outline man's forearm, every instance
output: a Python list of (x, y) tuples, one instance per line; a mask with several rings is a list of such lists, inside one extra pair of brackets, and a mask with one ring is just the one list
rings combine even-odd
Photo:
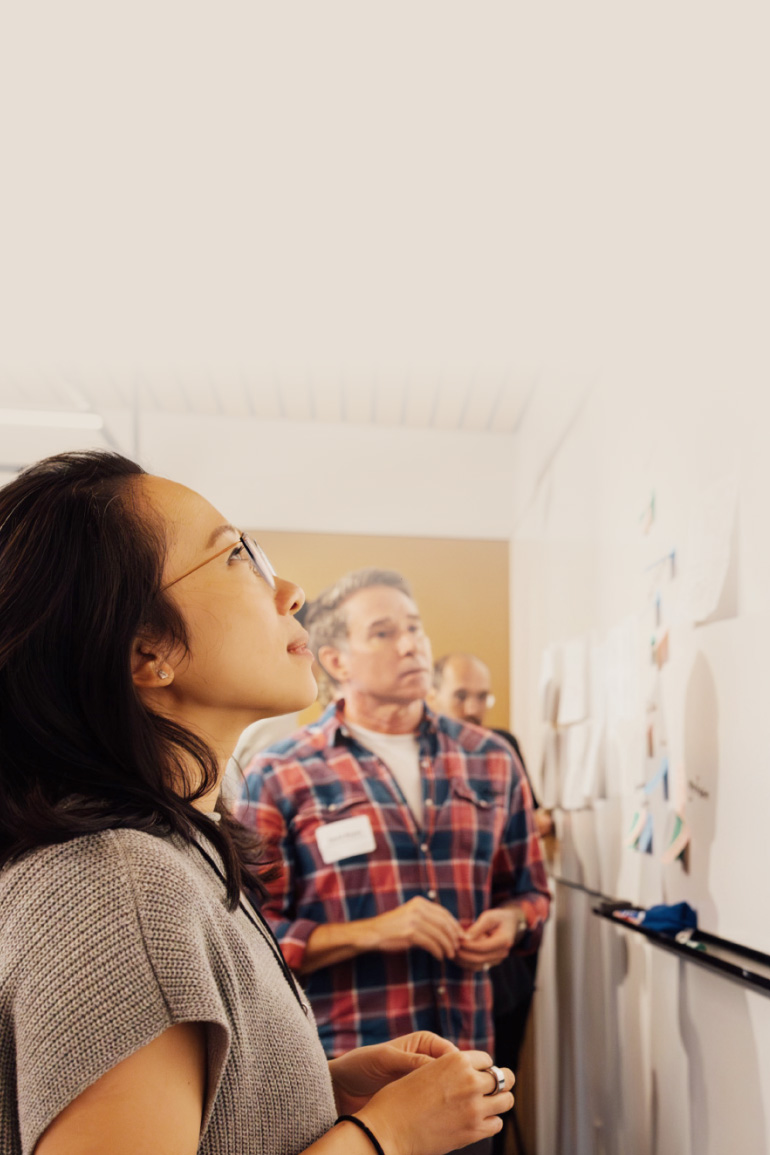
[(339, 963), (378, 947), (380, 938), (376, 930), (375, 919), (364, 919), (345, 923), (330, 923), (320, 924), (308, 937), (299, 975), (309, 974), (321, 968)]

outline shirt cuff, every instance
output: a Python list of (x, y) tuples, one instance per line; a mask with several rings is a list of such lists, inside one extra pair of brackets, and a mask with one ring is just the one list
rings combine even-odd
[(303, 962), (308, 939), (319, 923), (307, 919), (300, 919), (292, 922), (274, 920), (268, 916), (269, 920), (278, 940), (286, 962), (290, 969), (296, 972), (300, 970)]

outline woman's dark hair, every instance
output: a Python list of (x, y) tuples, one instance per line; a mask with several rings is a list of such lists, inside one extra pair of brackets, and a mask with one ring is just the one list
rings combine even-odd
[(224, 863), (229, 901), (234, 907), (243, 886), (265, 893), (262, 883), (247, 865), (261, 860), (261, 841), (225, 813), (217, 824), (191, 804), (214, 785), (219, 770), (212, 750), (190, 731), (145, 707), (132, 681), (131, 660), (134, 639), (141, 633), (169, 651), (176, 645), (188, 648), (184, 619), (160, 587), (166, 548), (164, 525), (138, 499), (136, 481), (145, 471), (119, 454), (94, 451), (63, 454), (38, 462), (0, 489), (0, 866), (32, 849), (106, 829), (131, 828), (157, 834), (176, 832), (192, 842), (196, 827), (215, 845)]

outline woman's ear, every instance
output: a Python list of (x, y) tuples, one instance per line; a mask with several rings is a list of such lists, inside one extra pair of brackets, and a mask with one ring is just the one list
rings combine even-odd
[(134, 684), (138, 689), (153, 690), (164, 688), (170, 685), (174, 679), (174, 670), (165, 659), (158, 653), (158, 647), (138, 637), (134, 643), (131, 659), (132, 665), (132, 679)]
[(331, 645), (320, 646), (316, 659), (328, 675), (338, 683), (347, 682), (348, 670), (344, 652)]

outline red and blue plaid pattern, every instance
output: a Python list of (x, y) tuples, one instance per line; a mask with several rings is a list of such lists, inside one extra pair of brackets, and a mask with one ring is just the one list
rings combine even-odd
[[(282, 877), (273, 882), (264, 911), (274, 928), (290, 968), (300, 969), (307, 939), (318, 924), (362, 919), (388, 912), (419, 894), (439, 902), (466, 926), (491, 907), (516, 899), (525, 911), (529, 928), (517, 949), (527, 952), (538, 947), (550, 900), (527, 780), (509, 745), (489, 731), (434, 714), (426, 707), (418, 736), (423, 787), (424, 825), (419, 827), (386, 765), (346, 733), (343, 702), (329, 708), (320, 720), (256, 757), (249, 766), (237, 817), (275, 846), (283, 865)], [(439, 961), (420, 948), (399, 953), (369, 952), (314, 972), (303, 979), (327, 1055), (333, 1058), (356, 1046), (381, 1042), (421, 1028), (435, 1031), (462, 1048), (492, 1048), (491, 985), (488, 973), (467, 971), (450, 960)], [(377, 843), (374, 851), (324, 865), (315, 834), (323, 823), (367, 814)]]

